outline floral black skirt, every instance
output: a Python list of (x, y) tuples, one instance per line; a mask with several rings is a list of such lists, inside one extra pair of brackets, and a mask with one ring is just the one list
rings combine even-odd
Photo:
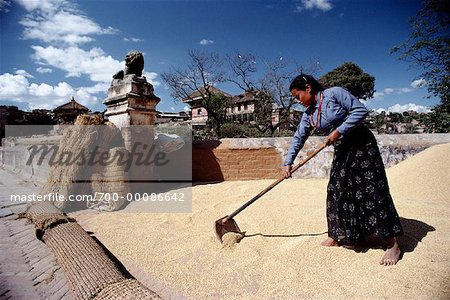
[(335, 145), (334, 157), (327, 192), (327, 208), (328, 236), (336, 240), (340, 243), (353, 245), (364, 241), (367, 237), (375, 235), (383, 240), (402, 235), (403, 233), (402, 227), (390, 193), (382, 158), (375, 138), (371, 131), (363, 125), (359, 125)]

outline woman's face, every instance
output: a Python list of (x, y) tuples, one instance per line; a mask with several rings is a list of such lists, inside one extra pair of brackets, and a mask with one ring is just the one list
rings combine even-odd
[(291, 90), (291, 92), (292, 96), (296, 99), (298, 103), (305, 107), (307, 107), (311, 105), (315, 99), (315, 96), (310, 94), (311, 90), (310, 84), (309, 86), (307, 83), (306, 88), (306, 90), (300, 90), (295, 88)]

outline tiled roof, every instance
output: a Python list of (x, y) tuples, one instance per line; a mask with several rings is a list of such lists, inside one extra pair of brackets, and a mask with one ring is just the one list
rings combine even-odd
[[(189, 102), (193, 100), (198, 100), (202, 95), (206, 94), (206, 89), (203, 87), (200, 88), (187, 97), (182, 99), (183, 102)], [(223, 94), (225, 97), (229, 98), (233, 97), (231, 95), (213, 86), (210, 86), (209, 89), (210, 92), (215, 95), (219, 94)]]
[(232, 103), (242, 103), (246, 102), (255, 101), (258, 99), (255, 95), (255, 94), (250, 92), (246, 92), (243, 94), (237, 95), (232, 98)]
[(57, 107), (52, 111), (67, 110), (85, 110), (86, 112), (90, 109), (82, 105), (75, 101), (76, 100), (72, 97), (70, 101), (69, 102)]

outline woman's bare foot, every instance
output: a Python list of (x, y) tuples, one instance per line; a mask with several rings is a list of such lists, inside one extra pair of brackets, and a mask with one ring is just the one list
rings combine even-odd
[(392, 266), (396, 264), (400, 258), (401, 252), (401, 251), (397, 242), (396, 238), (393, 238), (387, 241), (387, 248), (385, 253), (379, 263), (382, 265), (387, 266)]
[(324, 246), (328, 247), (339, 246), (337, 241), (330, 237), (327, 238), (327, 239), (321, 242), (321, 245)]

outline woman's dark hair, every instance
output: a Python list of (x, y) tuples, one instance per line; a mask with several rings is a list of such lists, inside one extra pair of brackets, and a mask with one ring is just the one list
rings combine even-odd
[(325, 90), (322, 86), (313, 76), (305, 74), (301, 74), (296, 77), (293, 80), (290, 85), (289, 90), (292, 91), (293, 89), (302, 90), (306, 90), (306, 84), (309, 84), (311, 87), (311, 94), (312, 94)]

